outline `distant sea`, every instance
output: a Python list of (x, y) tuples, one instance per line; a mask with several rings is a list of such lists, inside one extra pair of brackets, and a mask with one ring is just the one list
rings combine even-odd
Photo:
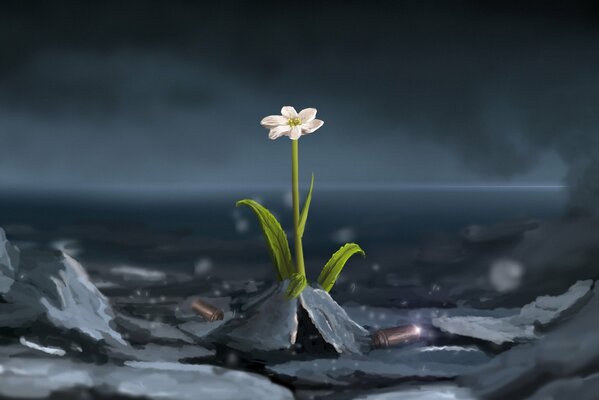
[[(9, 238), (25, 246), (69, 246), (78, 258), (92, 268), (105, 268), (115, 265), (128, 264), (193, 273), (203, 261), (215, 275), (258, 278), (270, 276), (268, 255), (263, 247), (259, 225), (249, 209), (235, 209), (235, 201), (247, 197), (258, 200), (272, 211), (288, 230), (292, 225), (289, 193), (282, 191), (214, 191), (191, 194), (109, 196), (98, 194), (0, 195), (0, 226), (6, 228)], [(330, 254), (346, 241), (357, 241), (368, 253), (367, 260), (358, 262), (369, 267), (390, 263), (393, 251), (416, 246), (432, 237), (459, 235), (460, 230), (469, 224), (488, 224), (516, 218), (546, 219), (560, 216), (566, 209), (566, 193), (560, 188), (488, 188), (483, 187), (397, 190), (315, 190), (313, 197), (304, 243), (308, 269), (317, 272)]]

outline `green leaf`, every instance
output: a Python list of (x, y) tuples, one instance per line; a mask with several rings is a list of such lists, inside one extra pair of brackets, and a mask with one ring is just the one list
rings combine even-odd
[(280, 224), (274, 216), (264, 207), (254, 200), (244, 199), (236, 203), (237, 207), (244, 205), (250, 207), (255, 213), (259, 220), (271, 258), (277, 272), (277, 276), (278, 280), (282, 280), (289, 279), (294, 272), (294, 268), (288, 242), (287, 237)]
[(300, 238), (303, 237), (305, 227), (308, 215), (310, 205), (311, 201), (314, 181), (314, 174), (312, 174), (310, 186), (309, 191), (304, 204), (300, 217), (299, 225), (298, 230), (298, 234)]
[(327, 292), (332, 288), (345, 264), (350, 257), (355, 254), (358, 253), (365, 257), (365, 252), (360, 247), (360, 246), (354, 243), (348, 243), (341, 247), (338, 251), (333, 254), (322, 270), (317, 281)]
[(293, 273), (290, 279), (289, 285), (286, 291), (286, 298), (289, 300), (298, 297), (307, 285), (306, 277), (302, 274), (298, 273)]

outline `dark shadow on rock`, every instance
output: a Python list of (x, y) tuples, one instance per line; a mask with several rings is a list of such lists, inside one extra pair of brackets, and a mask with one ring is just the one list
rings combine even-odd
[[(285, 294), (287, 282), (282, 282), (248, 300), (245, 307), (240, 308), (245, 311), (215, 330), (210, 336), (211, 341), (245, 353), (266, 352), (294, 349), (300, 352), (327, 348), (323, 343), (329, 344), (337, 353), (361, 353), (367, 350), (369, 345), (369, 333), (362, 327), (353, 321), (341, 307), (323, 289), (306, 287), (297, 299), (286, 299)], [(296, 347), (299, 331), (305, 327), (308, 333), (302, 331), (301, 338), (305, 342)], [(310, 320), (311, 324), (300, 325), (300, 321), (306, 322)], [(317, 345), (321, 339), (321, 346)]]

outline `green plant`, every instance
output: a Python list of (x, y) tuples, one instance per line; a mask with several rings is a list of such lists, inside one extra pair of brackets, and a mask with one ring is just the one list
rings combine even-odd
[[(271, 258), (276, 271), (277, 280), (290, 280), (286, 294), (289, 299), (299, 296), (307, 284), (303, 253), (302, 241), (312, 197), (314, 178), (313, 173), (308, 193), (301, 212), (299, 198), (299, 144), (298, 139), (302, 136), (314, 132), (323, 125), (323, 121), (315, 119), (317, 110), (313, 108), (308, 108), (297, 113), (293, 107), (286, 106), (281, 109), (281, 115), (268, 116), (261, 120), (261, 125), (269, 130), (269, 139), (274, 140), (282, 136), (288, 136), (292, 142), (292, 194), (294, 233), (294, 250), (295, 262), (292, 258), (287, 237), (280, 224), (270, 211), (254, 200), (246, 199), (236, 202), (237, 206), (249, 206), (258, 217)], [(347, 261), (352, 255), (359, 253), (365, 256), (364, 251), (356, 243), (347, 243), (335, 252), (323, 268), (317, 280), (324, 290), (330, 291)]]

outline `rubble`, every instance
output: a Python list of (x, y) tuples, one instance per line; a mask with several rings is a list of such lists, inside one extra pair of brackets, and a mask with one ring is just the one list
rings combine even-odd
[(99, 365), (78, 362), (63, 358), (57, 359), (22, 357), (0, 358), (0, 397), (13, 397), (34, 399), (45, 398), (58, 391), (62, 393), (69, 390), (87, 388), (101, 391), (104, 395), (112, 397), (117, 395), (138, 398), (168, 400), (194, 400), (199, 398), (252, 400), (262, 398), (277, 400), (292, 400), (293, 396), (289, 390), (270, 382), (267, 378), (254, 374), (208, 365), (194, 365), (160, 361), (147, 362), (129, 361), (123, 366), (112, 364)]
[(295, 360), (266, 367), (269, 371), (275, 374), (281, 379), (302, 386), (334, 385), (339, 386), (374, 384), (378, 385), (387, 384), (397, 379), (412, 378), (418, 379), (425, 378), (437, 378), (441, 379), (452, 378), (475, 370), (489, 361), (491, 357), (475, 347), (466, 348), (457, 346), (447, 347), (423, 347), (419, 345), (411, 345), (406, 347), (372, 351), (366, 355), (342, 355), (337, 358), (320, 358), (312, 360)]
[(538, 328), (554, 323), (567, 317), (580, 308), (592, 295), (591, 288), (594, 283), (590, 280), (576, 282), (566, 293), (556, 296), (540, 296), (533, 302), (524, 306), (519, 312), (513, 315), (501, 317), (485, 316), (441, 316), (432, 318), (432, 325), (447, 333), (479, 339), (499, 344), (535, 339), (538, 335)]
[(253, 350), (268, 351), (288, 349), (297, 343), (300, 314), (305, 311), (309, 319), (309, 323), (313, 325), (321, 339), (339, 353), (359, 354), (367, 350), (369, 343), (369, 334), (364, 328), (352, 321), (343, 308), (334, 301), (327, 292), (319, 288), (306, 287), (297, 299), (288, 300), (285, 296), (287, 282), (284, 282), (266, 290), (266, 294), (262, 293), (257, 295), (255, 299), (249, 301), (241, 315), (228, 321), (211, 333), (213, 340), (225, 344), (230, 347), (241, 351), (248, 352)]
[[(597, 377), (599, 361), (599, 343), (596, 338), (599, 327), (599, 320), (596, 316), (599, 311), (599, 289), (595, 286), (590, 300), (575, 316), (546, 334), (542, 340), (514, 347), (497, 356), (485, 366), (471, 372), (461, 379), (462, 383), (472, 388), (475, 394), (486, 399), (501, 399), (528, 396), (537, 399), (550, 398), (549, 394), (570, 393), (575, 396), (557, 396), (552, 398), (563, 398), (590, 399), (596, 397)], [(582, 390), (575, 389), (583, 383), (590, 385)]]
[[(103, 341), (109, 344), (126, 344), (121, 335), (114, 328), (114, 313), (108, 301), (100, 291), (92, 284), (82, 266), (73, 258), (63, 253), (55, 251), (24, 250), (17, 258), (18, 250), (4, 239), (4, 244), (0, 249), (0, 266), (0, 282), (3, 282), (0, 307), (0, 327), (19, 328), (28, 327), (34, 333), (45, 333), (49, 330), (74, 331), (87, 340), (95, 342)], [(2, 230), (0, 238), (5, 238)]]

